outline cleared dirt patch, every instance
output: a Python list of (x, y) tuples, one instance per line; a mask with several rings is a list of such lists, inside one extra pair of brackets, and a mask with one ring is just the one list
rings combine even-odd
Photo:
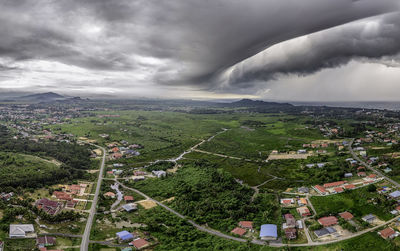
[(308, 157), (314, 155), (309, 153), (308, 153), (306, 154), (271, 154), (268, 156), (268, 160), (288, 159), (307, 159)]
[(138, 203), (146, 209), (150, 209), (158, 205), (154, 202), (150, 200), (143, 200), (141, 201), (136, 202)]

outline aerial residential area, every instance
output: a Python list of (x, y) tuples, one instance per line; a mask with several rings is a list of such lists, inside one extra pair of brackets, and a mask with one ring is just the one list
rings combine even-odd
[[(253, 250), (278, 250), (289, 247), (298, 250), (351, 247), (360, 250), (377, 242), (392, 249), (397, 249), (400, 230), (400, 170), (398, 136), (400, 125), (397, 113), (385, 110), (342, 108), (325, 108), (298, 106), (247, 100), (224, 104), (201, 102), (177, 102), (166, 105), (161, 101), (119, 103), (68, 98), (54, 101), (51, 94), (39, 94), (50, 102), (34, 103), (11, 101), (3, 102), (0, 107), (1, 129), (1, 225), (0, 240), (3, 246), (12, 250), (80, 250), (85, 244), (91, 250), (160, 250), (215, 245), (224, 249)], [(176, 122), (165, 126), (173, 118)]]

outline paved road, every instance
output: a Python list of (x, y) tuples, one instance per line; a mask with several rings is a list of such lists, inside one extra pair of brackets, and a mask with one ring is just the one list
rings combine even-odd
[(367, 163), (361, 159), (359, 157), (354, 151), (352, 148), (352, 144), (354, 143), (354, 139), (352, 139), (349, 145), (349, 150), (353, 157), (355, 159), (358, 161), (370, 170), (374, 172), (376, 174), (384, 178), (390, 182), (391, 183), (398, 187), (400, 187), (400, 184), (397, 182), (393, 180), (386, 176), (382, 173), (376, 169), (372, 167)]
[(105, 163), (106, 150), (102, 147), (97, 145), (93, 145), (99, 148), (103, 151), (103, 155), (99, 173), (96, 189), (92, 204), (87, 221), (84, 233), (82, 237), (82, 240), (80, 250), (83, 251), (88, 251), (89, 241), (91, 229), (96, 211), (98, 201), (98, 197), (100, 192), (101, 185), (104, 171)]

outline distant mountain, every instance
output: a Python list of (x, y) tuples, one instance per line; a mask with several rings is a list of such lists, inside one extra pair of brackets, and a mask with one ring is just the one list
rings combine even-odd
[(273, 106), (280, 107), (293, 107), (293, 105), (288, 103), (267, 102), (266, 101), (256, 100), (247, 99), (243, 99), (238, 101), (230, 103), (231, 106), (242, 107), (269, 107)]
[(59, 94), (52, 92), (45, 92), (47, 93), (28, 94), (30, 95), (17, 96), (9, 97), (6, 99), (1, 99), (0, 95), (0, 100), (2, 100), (6, 102), (15, 102), (34, 103), (40, 103), (57, 102), (61, 102), (65, 103), (66, 102), (71, 103), (76, 102), (80, 102), (82, 99), (79, 97), (63, 96)]

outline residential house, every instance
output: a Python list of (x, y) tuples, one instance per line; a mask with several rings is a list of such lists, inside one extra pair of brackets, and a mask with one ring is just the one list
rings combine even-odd
[(106, 192), (104, 195), (104, 197), (108, 197), (114, 199), (116, 195), (114, 194), (116, 193), (110, 192)]
[(309, 211), (308, 207), (304, 206), (303, 207), (299, 207), (295, 210), (303, 217), (305, 217), (311, 215), (310, 210)]
[(328, 188), (337, 187), (342, 185), (348, 182), (346, 181), (336, 181), (338, 182), (333, 182), (324, 184), (323, 186), (324, 188)]
[(367, 215), (363, 217), (362, 216), (362, 220), (371, 224), (374, 223), (375, 219), (376, 221), (376, 217), (374, 215), (370, 214)]
[(247, 230), (239, 227), (234, 228), (231, 232), (231, 233), (235, 235), (242, 236), (247, 232)]
[(351, 173), (345, 173), (344, 176), (345, 178), (349, 178), (353, 177), (353, 174)]
[(124, 242), (129, 241), (133, 239), (134, 239), (134, 235), (131, 233), (125, 230), (117, 233), (116, 232), (117, 237), (120, 242)]
[(128, 244), (133, 246), (138, 250), (139, 250), (143, 248), (147, 247), (151, 244), (144, 239), (140, 238), (138, 238)]
[(162, 170), (155, 170), (151, 172), (153, 173), (152, 174), (156, 176), (157, 178), (161, 178), (166, 176), (166, 172)]
[(60, 202), (50, 200), (46, 198), (43, 198), (37, 201), (36, 201), (35, 205), (37, 208), (42, 210), (51, 215), (55, 215), (56, 214), (62, 210), (63, 204)]
[(133, 196), (124, 196), (124, 201), (127, 202), (133, 202), (134, 200)]
[(131, 204), (126, 204), (121, 207), (127, 212), (131, 212), (137, 210), (137, 205), (134, 203), (129, 203)]
[(356, 188), (357, 187), (353, 184), (347, 184), (349, 185), (345, 185), (344, 188), (348, 190), (351, 190)]
[(54, 191), (53, 196), (60, 200), (68, 201), (72, 200), (72, 197), (68, 194), (64, 192), (58, 191)]
[(299, 206), (303, 206), (308, 204), (308, 203), (306, 198), (300, 198), (297, 202)]
[(301, 193), (309, 193), (309, 188), (307, 187), (300, 187), (299, 189), (298, 187), (298, 192)]
[(285, 230), (284, 228), (285, 235), (288, 240), (292, 240), (297, 238), (297, 232), (296, 228), (286, 228)]
[(251, 221), (240, 221), (238, 225), (242, 228), (247, 229), (251, 231), (253, 231), (253, 222)]
[(319, 185), (315, 185), (313, 188), (319, 193), (322, 195), (325, 195), (330, 193), (323, 187)]
[(339, 213), (339, 216), (345, 220), (350, 220), (354, 218), (354, 217), (351, 213), (347, 212), (342, 212), (344, 213)]
[(337, 230), (335, 228), (331, 227), (325, 227), (327, 228), (318, 229), (320, 230), (315, 230), (314, 233), (318, 238), (333, 234), (337, 232)]
[(281, 199), (280, 202), (282, 204), (287, 206), (290, 205), (294, 204), (295, 200), (294, 202), (294, 199), (290, 198), (283, 198), (285, 199)]
[(277, 229), (277, 225), (273, 224), (264, 224), (262, 225), (261, 226), (260, 233), (259, 237), (260, 235), (261, 240), (276, 240), (278, 237)]
[(389, 194), (390, 198), (395, 199), (399, 198), (400, 196), (400, 191), (398, 190), (395, 191)]
[(28, 234), (29, 235), (33, 233), (34, 233), (34, 226), (31, 224), (12, 224), (10, 225), (9, 234), (9, 238), (26, 238)]
[(338, 224), (338, 219), (334, 216), (329, 216), (327, 217), (323, 217), (319, 219), (318, 220), (319, 223), (325, 227), (333, 226), (334, 225)]
[(289, 213), (284, 215), (284, 218), (286, 222), (284, 223), (283, 224), (283, 229), (290, 228), (295, 228), (296, 224), (296, 221), (293, 215)]
[(41, 236), (36, 239), (36, 245), (40, 247), (44, 247), (53, 246), (56, 244), (56, 239), (55, 237), (44, 235), (46, 236)]
[(378, 232), (381, 237), (385, 239), (392, 239), (396, 236), (396, 232), (391, 228), (389, 227), (387, 228), (386, 228)]
[(336, 187), (333, 189), (335, 193), (340, 193), (344, 191), (345, 190), (341, 187)]

